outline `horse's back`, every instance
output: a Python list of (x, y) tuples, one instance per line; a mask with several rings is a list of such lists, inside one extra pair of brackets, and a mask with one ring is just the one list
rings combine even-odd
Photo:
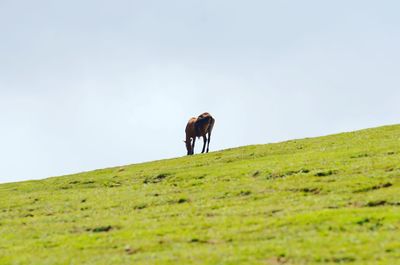
[(209, 117), (213, 117), (207, 112), (202, 113), (201, 115), (199, 115), (197, 119), (201, 119), (199, 120), (204, 119), (208, 119)]

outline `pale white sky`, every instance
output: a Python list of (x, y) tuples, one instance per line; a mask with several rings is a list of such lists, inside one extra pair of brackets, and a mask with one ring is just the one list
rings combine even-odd
[(399, 123), (400, 100), (400, 28), (400, 1), (343, 1), (264, 1), (191, 0), (171, 1), (93, 1), (36, 1), (0, 0), (0, 182), (6, 182), (40, 178), (106, 167), (185, 155), (184, 130), (187, 119), (207, 110), (216, 117), (216, 123), (210, 149), (216, 150), (250, 144), (275, 142), (295, 138), (308, 137), (395, 123)]

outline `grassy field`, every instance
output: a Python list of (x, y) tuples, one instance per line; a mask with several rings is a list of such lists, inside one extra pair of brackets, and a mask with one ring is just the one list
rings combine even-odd
[(249, 146), (194, 156), (119, 167), (48, 179), (0, 185), (0, 264), (273, 264), (400, 264), (400, 126), (396, 125), (309, 139), (296, 140), (274, 144)]

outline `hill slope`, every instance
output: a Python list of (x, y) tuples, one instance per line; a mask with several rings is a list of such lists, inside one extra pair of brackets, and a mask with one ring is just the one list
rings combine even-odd
[(310, 139), (296, 140), (275, 144), (250, 146), (195, 156), (113, 168), (43, 180), (0, 185), (0, 264), (240, 264), (335, 264), (339, 263), (360, 264), (400, 264), (400, 126), (396, 125)]

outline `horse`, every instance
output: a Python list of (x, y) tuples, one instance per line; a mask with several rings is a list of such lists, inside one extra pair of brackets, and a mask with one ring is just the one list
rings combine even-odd
[[(207, 142), (207, 147), (206, 152), (209, 153), (209, 146), (211, 137), (211, 133), (215, 122), (215, 120), (209, 113), (205, 112), (199, 116), (190, 118), (188, 122), (185, 130), (186, 138), (185, 142), (187, 151), (187, 155), (193, 155), (195, 146), (196, 137), (203, 137), (204, 142), (203, 146), (202, 153), (204, 153)], [(208, 133), (208, 138), (207, 136)]]

